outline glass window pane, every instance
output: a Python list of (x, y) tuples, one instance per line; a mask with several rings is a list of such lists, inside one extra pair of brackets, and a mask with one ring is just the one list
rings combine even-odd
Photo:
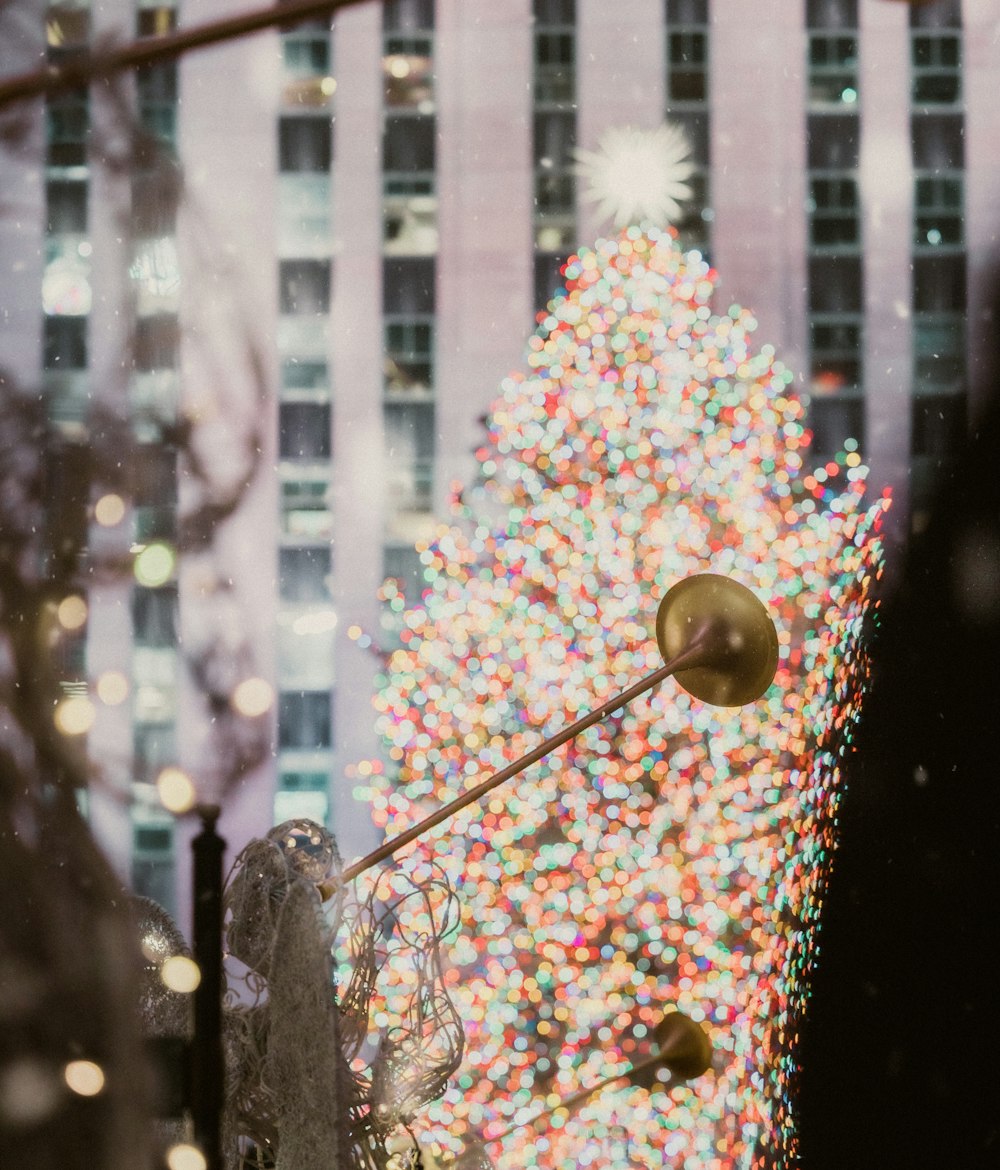
[(916, 456), (946, 457), (955, 450), (965, 430), (965, 398), (963, 394), (941, 394), (917, 395), (912, 402), (911, 452)]
[(293, 402), (282, 402), (279, 409), (279, 451), (281, 459), (302, 460), (329, 459), (331, 452), (331, 408), (329, 403)]
[(279, 551), (279, 593), (282, 600), (297, 603), (324, 601), (330, 600), (329, 578), (331, 570), (331, 551), (328, 545), (312, 547), (282, 547)]
[(386, 171), (397, 172), (434, 172), (436, 156), (436, 119), (430, 115), (390, 115), (386, 116), (383, 140), (383, 166)]
[(85, 369), (87, 364), (87, 318), (80, 316), (45, 316), (43, 328), (43, 358), (44, 368), (51, 370)]
[(87, 184), (82, 181), (71, 181), (53, 180), (48, 182), (46, 199), (48, 220), (46, 225), (48, 233), (81, 233), (87, 230)]
[(285, 260), (279, 264), (280, 298), (280, 311), (287, 314), (306, 315), (325, 313), (329, 310), (331, 286), (331, 268), (329, 260)]
[(842, 313), (861, 311), (862, 275), (860, 258), (850, 256), (812, 257), (809, 262), (809, 283), (810, 309), (814, 312)]
[(144, 372), (150, 372), (157, 369), (174, 369), (177, 364), (179, 341), (179, 327), (177, 317), (171, 314), (158, 314), (140, 318), (136, 321), (133, 357), (135, 369)]
[(290, 116), (281, 118), (279, 122), (279, 165), (282, 173), (321, 172), (329, 170), (331, 163), (331, 123), (327, 117), (312, 117)]
[(385, 0), (382, 7), (383, 17), (383, 28), (388, 31), (405, 30), (425, 30), (434, 28), (434, 0)]
[(845, 440), (853, 439), (863, 446), (864, 438), (864, 403), (860, 397), (833, 397), (827, 398), (814, 396), (810, 401), (808, 413), (807, 424), (813, 432), (813, 449), (817, 455), (832, 455), (843, 449)]
[(433, 257), (394, 257), (385, 259), (383, 267), (383, 311), (388, 314), (433, 314), (435, 306), (435, 276), (436, 266)]
[(332, 745), (332, 699), (329, 691), (296, 691), (280, 693), (278, 724), (279, 746), (284, 749), (311, 750), (329, 749)]
[(807, 122), (807, 143), (808, 165), (810, 169), (853, 169), (857, 167), (859, 155), (859, 118), (849, 115), (815, 114), (809, 116)]

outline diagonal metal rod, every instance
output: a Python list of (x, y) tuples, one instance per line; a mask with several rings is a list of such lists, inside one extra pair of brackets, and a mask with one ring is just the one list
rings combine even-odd
[(74, 89), (127, 70), (178, 57), (190, 50), (219, 44), (279, 25), (292, 24), (302, 20), (333, 14), (337, 10), (360, 3), (362, 0), (290, 0), (286, 3), (273, 4), (163, 35), (143, 38), (137, 41), (51, 63), (37, 70), (12, 76), (0, 82), (0, 108), (19, 101)]
[(547, 1106), (526, 1120), (509, 1126), (498, 1134), (485, 1140), (489, 1143), (500, 1142), (513, 1133), (531, 1126), (541, 1119), (550, 1118), (557, 1112), (568, 1111), (610, 1085), (634, 1074), (664, 1063), (662, 1053), (657, 1052), (619, 1072), (604, 1078), (588, 1088), (583, 1089), (560, 1100), (555, 1106)]
[(364, 871), (383, 861), (427, 831), (496, 788), (499, 784), (512, 777), (591, 726), (654, 687), (678, 670), (703, 663), (701, 643), (695, 642), (679, 655), (629, 688), (613, 696), (596, 709), (545, 740), (528, 753), (457, 797), (409, 829), (386, 841), (381, 846), (344, 869), (338, 883), (347, 883)]

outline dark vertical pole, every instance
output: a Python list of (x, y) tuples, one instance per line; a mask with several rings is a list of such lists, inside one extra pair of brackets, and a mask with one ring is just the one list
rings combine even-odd
[(194, 957), (200, 969), (201, 980), (194, 994), (194, 1036), (192, 1046), (191, 1086), (192, 1094), (191, 1108), (195, 1140), (206, 1160), (208, 1170), (222, 1170), (221, 1141), (221, 1117), (223, 1098), (224, 1067), (222, 1043), (222, 865), (225, 842), (214, 830), (220, 811), (219, 806), (198, 807), (203, 830), (193, 839), (193, 923)]

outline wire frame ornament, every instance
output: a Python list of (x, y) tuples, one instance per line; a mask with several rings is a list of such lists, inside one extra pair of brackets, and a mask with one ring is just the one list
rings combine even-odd
[[(441, 1093), (462, 1058), (462, 1026), (446, 988), (439, 946), (459, 921), (454, 894), (438, 870), (419, 876), (382, 870), (363, 899), (339, 881), (341, 861), (331, 834), (312, 821), (288, 821), (246, 846), (235, 862), (225, 892), (227, 969), (224, 1020), (227, 1078), (223, 1125), (226, 1166), (234, 1170), (271, 1164), (280, 1170), (386, 1170), (392, 1162), (387, 1139)], [(384, 996), (380, 978), (388, 964), (398, 964), (406, 971), (405, 992), (397, 994), (392, 1028), (374, 1028), (374, 1009)], [(408, 905), (406, 930), (398, 925), (403, 904)]]

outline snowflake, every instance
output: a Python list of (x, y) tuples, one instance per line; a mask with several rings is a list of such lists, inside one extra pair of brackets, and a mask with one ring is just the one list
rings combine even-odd
[(682, 128), (664, 123), (653, 130), (642, 130), (627, 126), (614, 128), (604, 133), (596, 151), (575, 149), (576, 172), (586, 185), (582, 198), (598, 205), (598, 212), (602, 219), (611, 219), (618, 228), (647, 219), (662, 225), (679, 214), (682, 200), (689, 198), (693, 192), (686, 182), (695, 169), (689, 158), (690, 147)]

